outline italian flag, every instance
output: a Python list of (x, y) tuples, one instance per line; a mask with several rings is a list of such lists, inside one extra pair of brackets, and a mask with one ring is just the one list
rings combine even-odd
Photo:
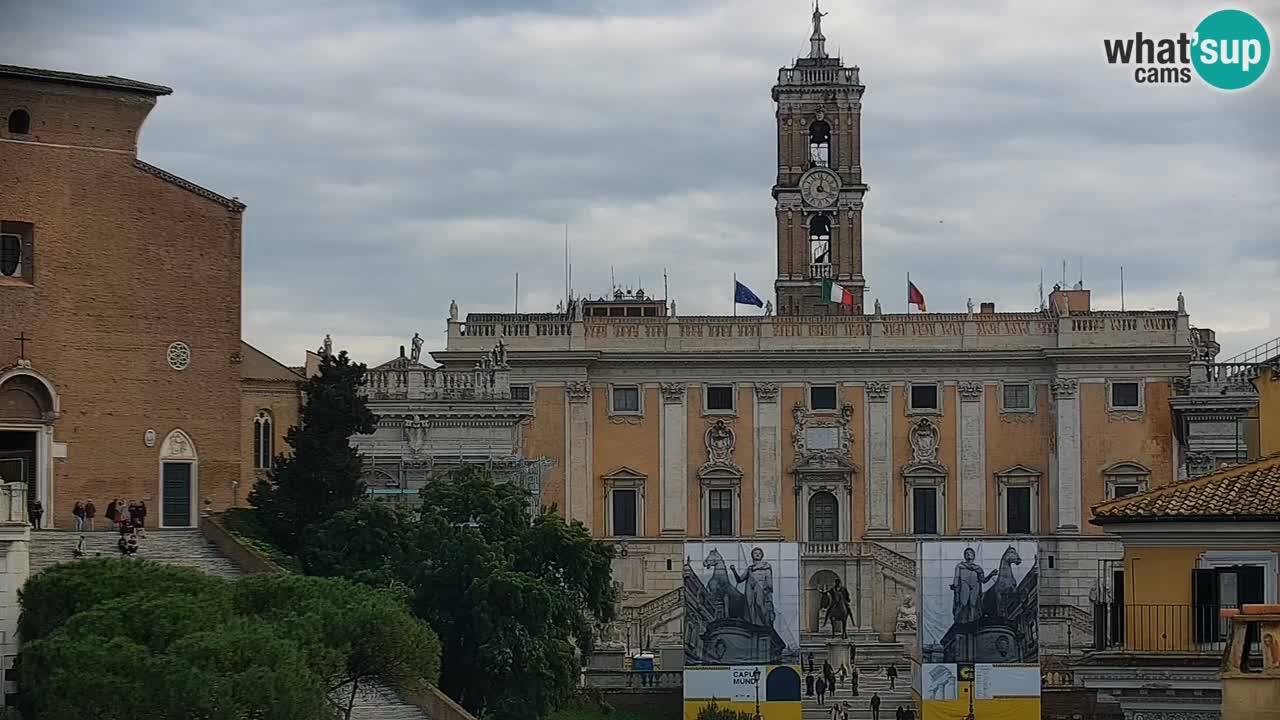
[(830, 302), (851, 306), (855, 304), (854, 295), (847, 289), (840, 285), (836, 284), (830, 280), (824, 280), (822, 293), (824, 298)]

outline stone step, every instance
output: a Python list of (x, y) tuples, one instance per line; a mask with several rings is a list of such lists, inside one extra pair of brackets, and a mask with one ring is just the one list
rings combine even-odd
[[(139, 550), (133, 558), (144, 559), (193, 568), (214, 576), (230, 579), (238, 577), (242, 574), (239, 568), (222, 554), (197, 530), (147, 530), (139, 542)], [(111, 531), (101, 531), (80, 533), (61, 531), (42, 530), (31, 533), (30, 556), (30, 572), (34, 574), (57, 564), (75, 560), (74, 553), (81, 535), (85, 538), (85, 557), (121, 558), (117, 545), (119, 534)]]
[[(388, 689), (382, 686), (375, 685), (358, 688), (351, 716), (352, 720), (431, 720), (420, 708), (403, 703)], [(344, 702), (350, 694), (341, 690), (334, 696)]]

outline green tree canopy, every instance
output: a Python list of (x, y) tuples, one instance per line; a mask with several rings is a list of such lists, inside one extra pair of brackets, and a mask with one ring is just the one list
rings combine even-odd
[(578, 667), (574, 644), (589, 652), (595, 622), (612, 620), (616, 598), (610, 575), (613, 547), (594, 540), (580, 523), (567, 524), (553, 509), (530, 519), (527, 493), (516, 485), (495, 483), (483, 468), (468, 467), (426, 485), (419, 516), (369, 505), (338, 514), (307, 531), (299, 559), (306, 572), (347, 577), (383, 587), (403, 587), (412, 593), (414, 610), (439, 634), (443, 656), (440, 687), (474, 713), (503, 717), (541, 718), (570, 699), (577, 685)]
[(289, 430), (285, 440), (294, 452), (277, 457), (267, 479), (260, 480), (249, 495), (249, 501), (261, 514), (260, 518), (273, 543), (289, 554), (298, 552), (300, 537), (306, 528), (354, 506), (365, 495), (360, 456), (349, 442), (351, 435), (373, 433), (376, 420), (359, 390), (365, 383), (366, 365), (352, 363), (344, 350), (336, 356), (322, 356), (319, 374), (307, 380), (303, 387), (304, 400), (300, 424)]
[[(26, 716), (52, 720), (95, 718), (181, 717), (214, 720), (320, 720), (347, 716), (357, 688), (372, 681), (407, 688), (435, 682), (439, 672), (439, 640), (426, 624), (412, 615), (402, 596), (342, 580), (282, 575), (256, 576), (230, 582), (150, 562), (112, 559), (75, 562), (36, 575), (22, 592), (23, 622), (43, 633), (24, 644), (20, 656), (20, 706)], [(88, 579), (97, 592), (73, 609), (38, 615), (36, 604), (63, 588), (80, 587)]]

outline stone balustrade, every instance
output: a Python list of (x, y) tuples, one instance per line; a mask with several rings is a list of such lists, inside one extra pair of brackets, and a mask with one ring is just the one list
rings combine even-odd
[(1146, 347), (1190, 346), (1189, 318), (1174, 311), (1141, 312), (1099, 312), (1061, 317), (1042, 312), (985, 314), (948, 313), (813, 317), (745, 316), (592, 317), (571, 321), (556, 315), (479, 314), (448, 323), (447, 351), (488, 351), (499, 337), (514, 351), (687, 352), (759, 352), (798, 350), (852, 352), (901, 351), (1036, 351), (1061, 348)]
[(0, 484), (0, 524), (11, 525), (28, 525), (26, 483), (14, 482)]

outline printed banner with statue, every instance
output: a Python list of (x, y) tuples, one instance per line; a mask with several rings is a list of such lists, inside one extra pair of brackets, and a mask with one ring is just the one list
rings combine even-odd
[(684, 622), (685, 666), (782, 665), (799, 663), (801, 595), (799, 544), (784, 542), (690, 542), (685, 543), (684, 589), (685, 605)]
[(1040, 681), (1038, 621), (1038, 547), (1034, 541), (937, 541), (919, 542), (917, 570), (918, 605), (920, 609), (919, 638), (919, 664), (913, 667), (913, 689), (924, 720), (959, 720), (972, 716), (1002, 720), (1031, 720), (1040, 718)]

